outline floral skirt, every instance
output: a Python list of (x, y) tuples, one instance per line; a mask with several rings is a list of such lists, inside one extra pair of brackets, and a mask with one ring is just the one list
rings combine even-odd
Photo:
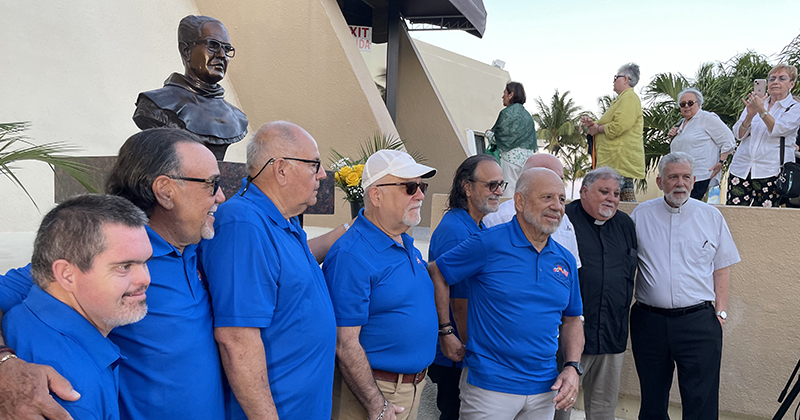
[(777, 176), (760, 179), (751, 179), (750, 173), (746, 178), (742, 178), (729, 174), (728, 189), (726, 205), (750, 206), (771, 207), (779, 207), (781, 204), (781, 197), (775, 190), (775, 183), (778, 177)]

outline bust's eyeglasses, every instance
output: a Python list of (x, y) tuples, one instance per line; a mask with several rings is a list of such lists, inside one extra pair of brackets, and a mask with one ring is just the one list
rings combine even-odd
[(218, 177), (207, 179), (187, 177), (170, 175), (165, 175), (169, 178), (176, 180), (180, 180), (192, 182), (204, 183), (209, 186), (212, 186), (213, 188), (212, 196), (217, 194), (220, 186), (220, 178)]
[(693, 100), (688, 100), (690, 101), (683, 101), (679, 103), (680, 108), (691, 107), (695, 104), (697, 103), (697, 102)]
[(221, 49), (224, 51), (224, 55), (232, 59), (235, 55), (235, 48), (231, 44), (223, 43), (219, 41), (212, 39), (201, 39), (188, 42), (191, 44), (204, 44), (209, 52), (213, 54), (217, 54)]
[(771, 83), (775, 82), (777, 80), (781, 82), (786, 82), (790, 80), (792, 80), (787, 76), (783, 76), (783, 75), (779, 77), (774, 76), (770, 76), (768, 79), (768, 82)]
[(400, 182), (396, 183), (390, 183), (374, 185), (377, 187), (386, 186), (405, 186), (407, 195), (411, 196), (415, 194), (419, 188), (425, 195), (428, 187), (428, 183), (424, 182)]
[(628, 76), (620, 75), (616, 75), (614, 77), (614, 81), (615, 81), (619, 78), (626, 77)]
[(488, 187), (490, 192), (495, 192), (499, 189), (504, 192), (509, 182), (501, 181), (491, 181), (487, 182), (474, 179), (468, 179), (469, 182), (479, 183), (484, 184)]

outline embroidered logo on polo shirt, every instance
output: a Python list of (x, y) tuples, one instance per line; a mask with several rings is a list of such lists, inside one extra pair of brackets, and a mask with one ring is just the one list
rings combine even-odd
[(418, 264), (422, 265), (422, 262), (418, 256), (416, 258)]
[(569, 275), (568, 271), (563, 268), (562, 267), (561, 265), (557, 265), (557, 266), (553, 268), (554, 273), (559, 273), (559, 272), (565, 276), (566, 277), (570, 276)]

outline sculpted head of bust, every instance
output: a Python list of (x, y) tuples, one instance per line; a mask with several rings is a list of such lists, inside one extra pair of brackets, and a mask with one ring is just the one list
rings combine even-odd
[(235, 50), (231, 44), (227, 30), (221, 22), (211, 17), (190, 15), (183, 18), (179, 24), (178, 33), (179, 50), (185, 69), (185, 74), (188, 78), (211, 85), (216, 84), (224, 78), (230, 58), (234, 56)]

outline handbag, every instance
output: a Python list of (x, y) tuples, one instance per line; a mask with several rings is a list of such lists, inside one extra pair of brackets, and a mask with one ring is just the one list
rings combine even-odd
[[(800, 197), (800, 164), (793, 162), (784, 162), (785, 144), (785, 137), (780, 137), (780, 157), (781, 169), (775, 185), (775, 189), (778, 194), (789, 199)], [(800, 139), (800, 128), (798, 131), (798, 136)]]

